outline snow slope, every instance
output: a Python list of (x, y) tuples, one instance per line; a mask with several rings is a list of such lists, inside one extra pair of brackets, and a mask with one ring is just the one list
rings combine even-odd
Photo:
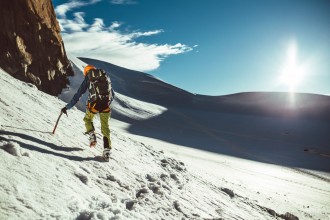
[[(0, 70), (0, 112), (0, 168), (0, 219), (295, 219), (294, 215), (302, 219), (330, 219), (330, 189), (329, 172), (296, 169), (244, 159), (228, 154), (216, 154), (178, 145), (178, 141), (169, 142), (159, 139), (149, 138), (154, 135), (158, 135), (160, 131), (150, 132), (155, 126), (150, 127), (148, 136), (128, 132), (134, 124), (143, 122), (140, 118), (134, 118), (136, 111), (124, 113), (134, 123), (130, 124), (112, 119), (111, 123), (112, 139), (114, 147), (110, 163), (101, 162), (99, 158), (102, 150), (100, 144), (94, 149), (87, 148), (87, 137), (83, 136), (84, 128), (82, 120), (84, 113), (75, 108), (69, 111), (69, 117), (62, 116), (55, 135), (50, 134), (61, 108), (66, 104), (59, 99), (40, 92), (33, 85), (21, 82)], [(118, 99), (126, 101), (127, 106), (138, 105), (143, 109), (149, 109), (147, 114), (154, 114), (151, 118), (147, 117), (146, 121), (158, 118), (157, 112), (168, 111), (169, 107), (141, 100), (136, 104), (132, 104), (134, 98), (121, 94)], [(193, 131), (200, 125), (188, 118)], [(312, 154), (306, 153), (321, 159), (317, 151)], [(209, 133), (205, 128), (200, 127), (201, 133)], [(187, 117), (179, 111), (180, 118)], [(95, 124), (100, 125), (97, 117)], [(171, 128), (164, 123), (165, 129)], [(243, 122), (245, 118), (237, 118)], [(176, 124), (178, 128), (184, 125)], [(146, 125), (140, 127), (146, 130)], [(99, 135), (99, 126), (96, 126)]]
[[(123, 109), (132, 109), (139, 114), (148, 108), (151, 112), (154, 107), (148, 107), (144, 104), (121, 108), (113, 106), (113, 117), (129, 124), (126, 130), (130, 133), (140, 136), (149, 137), (177, 145), (184, 146), (256, 161), (299, 168), (330, 172), (330, 162), (329, 158), (330, 152), (330, 97), (312, 94), (296, 94), (292, 96), (285, 93), (243, 93), (231, 95), (214, 97), (191, 94), (147, 74), (122, 68), (105, 62), (81, 57), (83, 61), (104, 69), (110, 72), (113, 86), (117, 93), (132, 100), (138, 100), (165, 108), (146, 119), (137, 118), (131, 114), (124, 113)], [(123, 101), (119, 96), (114, 105), (124, 103), (135, 103)]]

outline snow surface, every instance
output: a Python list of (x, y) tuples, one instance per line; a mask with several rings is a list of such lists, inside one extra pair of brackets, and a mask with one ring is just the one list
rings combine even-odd
[[(244, 115), (224, 113), (220, 115), (206, 111), (203, 118), (194, 111), (182, 110), (184, 106), (174, 107), (170, 99), (163, 100), (164, 104), (146, 102), (151, 97), (137, 99), (128, 95), (129, 88), (122, 87), (113, 106), (114, 116), (122, 121), (111, 119), (111, 137), (114, 147), (109, 164), (100, 160), (102, 144), (92, 149), (87, 146), (88, 140), (84, 133), (83, 117), (84, 113), (75, 107), (68, 112), (68, 117), (62, 116), (55, 134), (51, 134), (61, 108), (65, 105), (63, 101), (37, 90), (35, 86), (16, 80), (0, 69), (0, 104), (1, 108), (0, 129), (0, 177), (0, 219), (297, 219), (330, 219), (330, 184), (328, 126), (327, 121), (292, 119), (289, 130), (266, 125), (273, 123), (277, 125), (284, 122), (275, 118), (253, 115)], [(96, 117), (95, 125), (100, 141), (99, 119)], [(293, 154), (297, 155), (297, 161), (284, 163), (285, 159), (290, 161)], [(267, 156), (262, 146), (274, 154), (274, 158)], [(227, 150), (214, 149), (210, 148), (213, 143)], [(299, 125), (313, 126), (308, 129)], [(176, 96), (188, 94), (183, 91)]]

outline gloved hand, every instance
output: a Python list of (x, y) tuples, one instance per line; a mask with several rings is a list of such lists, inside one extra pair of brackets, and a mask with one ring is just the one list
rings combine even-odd
[(61, 109), (61, 112), (67, 115), (67, 108), (65, 107)]

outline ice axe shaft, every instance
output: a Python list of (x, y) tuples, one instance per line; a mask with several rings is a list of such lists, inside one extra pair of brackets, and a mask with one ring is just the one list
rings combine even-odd
[(54, 128), (52, 133), (55, 134), (55, 130), (56, 130), (58, 123), (63, 113), (62, 110), (57, 120)]

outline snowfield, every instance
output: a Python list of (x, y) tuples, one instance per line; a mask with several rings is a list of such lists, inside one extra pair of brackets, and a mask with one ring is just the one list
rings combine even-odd
[[(66, 103), (59, 99), (37, 90), (35, 86), (17, 80), (0, 69), (0, 115), (0, 179), (0, 219), (153, 219), (319, 219), (330, 219), (330, 144), (323, 141), (329, 137), (328, 122), (303, 122), (320, 129), (323, 136), (317, 136), (311, 140), (322, 140), (306, 147), (303, 135), (309, 134), (303, 129), (295, 139), (286, 138), (287, 133), (282, 134), (282, 142), (275, 142), (272, 129), (258, 136), (254, 133), (245, 136), (238, 127), (244, 128), (247, 119), (255, 116), (223, 115), (234, 121), (241, 121), (243, 125), (220, 131), (219, 136), (213, 131), (217, 129), (200, 124), (200, 118), (185, 115), (178, 109), (130, 96), (119, 90), (113, 107), (115, 119), (110, 120), (113, 147), (110, 163), (101, 161), (102, 145), (99, 119), (96, 117), (95, 125), (99, 142), (96, 148), (89, 148), (83, 122), (84, 113), (75, 107), (68, 111), (68, 117), (63, 115), (53, 136), (52, 131), (61, 109)], [(193, 143), (196, 130), (205, 136), (205, 149), (209, 146), (212, 134), (219, 145), (227, 149), (228, 153), (217, 153), (186, 145), (180, 145), (180, 140), (167, 141), (169, 137), (154, 138), (163, 130), (157, 130), (154, 122), (143, 126), (143, 121), (153, 121), (165, 114), (167, 123), (157, 124), (164, 129), (172, 129), (169, 133), (173, 139), (176, 131), (180, 137), (189, 138)], [(253, 139), (265, 145), (272, 143), (275, 156), (275, 147), (290, 153), (299, 148), (299, 161), (293, 164), (307, 163), (302, 167), (286, 166), (278, 162), (278, 157), (271, 162), (263, 157), (264, 161), (248, 158), (263, 156), (255, 153), (260, 150), (259, 146), (252, 146)], [(188, 124), (172, 122), (169, 113), (184, 119)], [(228, 139), (223, 138), (224, 133), (243, 144), (229, 144)], [(277, 156), (283, 160), (290, 160), (286, 153)], [(246, 142), (251, 144), (252, 151), (247, 150)], [(134, 130), (141, 128), (143, 136)], [(195, 136), (199, 144), (203, 138)], [(185, 132), (180, 129), (186, 125)], [(306, 161), (305, 156), (312, 159)], [(311, 131), (311, 135), (317, 134)]]

